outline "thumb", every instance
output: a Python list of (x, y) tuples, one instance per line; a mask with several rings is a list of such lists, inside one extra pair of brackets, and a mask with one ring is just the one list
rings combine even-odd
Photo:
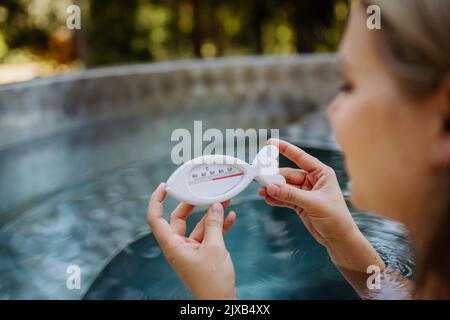
[(306, 191), (286, 183), (281, 185), (277, 184), (271, 184), (267, 186), (267, 193), (275, 199), (281, 200), (298, 206), (302, 208), (306, 208), (310, 206), (312, 201), (311, 196), (309, 191)]
[(204, 240), (205, 244), (213, 244), (211, 243), (219, 244), (223, 244), (223, 232), (224, 214), (224, 210), (221, 204), (217, 203), (211, 205), (207, 213), (205, 221), (205, 231)]

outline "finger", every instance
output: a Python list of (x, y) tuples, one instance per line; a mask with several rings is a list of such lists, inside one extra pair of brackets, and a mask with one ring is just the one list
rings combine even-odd
[(299, 207), (295, 205), (285, 202), (272, 198), (268, 195), (265, 199), (265, 200), (269, 205), (281, 207), (287, 207), (293, 209), (297, 214), (308, 231), (309, 232), (313, 235), (315, 232), (315, 230), (312, 225), (310, 221), (307, 217), (305, 211)]
[(267, 196), (267, 192), (265, 187), (262, 187), (258, 189), (258, 194), (263, 197)]
[[(268, 196), (267, 190), (266, 187), (262, 187), (258, 189), (258, 193), (260, 196), (266, 198), (264, 197)], [(303, 189), (300, 186), (294, 185), (292, 186), (296, 188), (300, 188)]]
[(191, 239), (201, 242), (203, 241), (204, 229), (204, 223), (206, 215), (204, 215), (194, 228), (189, 237)]
[(269, 205), (276, 206), (285, 207), (287, 205), (293, 205), (291, 204), (286, 203), (288, 202), (284, 202), (280, 200), (270, 197), (272, 196), (267, 195), (264, 199)]
[(287, 207), (296, 210), (297, 208), (297, 206), (293, 204), (276, 199), (269, 196), (266, 196), (265, 199), (266, 203), (267, 203), (272, 206), (283, 207)]
[(231, 199), (230, 199), (228, 200), (227, 200), (221, 203), (223, 208), (226, 209), (231, 203)]
[(286, 167), (287, 168), (280, 168), (279, 171), (281, 175), (285, 177), (286, 181), (287, 182), (291, 184), (300, 185), (302, 185), (306, 180), (307, 174), (304, 170)]
[(279, 185), (275, 184), (271, 184), (266, 187), (268, 195), (275, 199), (280, 200), (299, 206), (299, 207), (306, 208), (310, 206), (312, 200), (311, 197), (311, 191), (306, 191), (296, 187), (289, 184), (285, 184)]
[(179, 234), (179, 235), (184, 237), (186, 230), (186, 220), (187, 218), (191, 213), (194, 207), (195, 206), (185, 203), (180, 203), (177, 207), (171, 214), (170, 221), (170, 225), (175, 233)]
[[(205, 223), (206, 214), (198, 223), (190, 234), (189, 239), (196, 240), (194, 241), (202, 242), (204, 237)], [(234, 223), (236, 219), (236, 213), (232, 210), (227, 216), (224, 221), (224, 223), (223, 230), (224, 234), (231, 228)]]
[(223, 233), (224, 235), (230, 230), (236, 219), (236, 214), (234, 211), (230, 211), (230, 212), (226, 217), (224, 221), (223, 229)]
[(163, 202), (166, 196), (165, 185), (164, 183), (161, 183), (153, 193), (150, 199), (148, 208), (147, 219), (151, 227), (153, 233), (156, 239), (162, 248), (169, 246), (173, 237), (173, 232), (170, 226), (164, 218), (163, 215)]
[(280, 139), (276, 139), (272, 138), (273, 139), (269, 139), (267, 143), (278, 147), (280, 153), (281, 153), (301, 168), (309, 172), (324, 166), (324, 164), (314, 157), (310, 155), (298, 147)]
[(147, 218), (150, 225), (158, 219), (163, 217), (163, 208), (162, 204), (165, 198), (166, 194), (165, 187), (164, 183), (161, 183), (154, 191), (151, 196), (150, 199), (148, 207)]
[(300, 188), (304, 190), (312, 190), (313, 186), (313, 185), (309, 179), (307, 178), (306, 178), (304, 183), (302, 184)]
[[(199, 242), (203, 241), (204, 231), (204, 222), (206, 217), (206, 213), (202, 218), (197, 224), (194, 228), (189, 237), (189, 239), (193, 239)], [(225, 210), (230, 204), (232, 200), (229, 200), (222, 202), (222, 205)]]
[(224, 213), (223, 208), (221, 204), (214, 204), (210, 206), (210, 207), (206, 215), (204, 226), (205, 230), (204, 235), (204, 241), (205, 245), (224, 245), (223, 235)]

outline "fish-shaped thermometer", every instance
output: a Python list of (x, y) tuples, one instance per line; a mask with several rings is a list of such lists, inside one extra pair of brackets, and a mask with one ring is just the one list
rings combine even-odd
[(195, 205), (203, 205), (222, 202), (232, 198), (242, 191), (254, 180), (255, 180), (264, 187), (271, 183), (286, 183), (284, 177), (278, 174), (278, 150), (274, 145), (269, 145), (262, 148), (255, 158), (251, 165), (239, 159), (230, 156), (222, 155), (207, 155), (195, 158), (185, 163), (172, 173), (166, 184), (166, 191), (172, 197), (180, 201)]

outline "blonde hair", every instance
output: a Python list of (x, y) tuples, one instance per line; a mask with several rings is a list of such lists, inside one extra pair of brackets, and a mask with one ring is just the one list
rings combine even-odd
[[(387, 66), (397, 78), (401, 87), (414, 95), (423, 95), (432, 94), (440, 85), (450, 73), (450, 0), (360, 0), (364, 10), (370, 5), (378, 5), (381, 10), (381, 31), (377, 40), (378, 50)], [(416, 271), (416, 297), (450, 298), (450, 198), (447, 193), (449, 189), (445, 187), (443, 196), (446, 201), (446, 205), (432, 235), (418, 260)], [(425, 293), (426, 288), (434, 287), (433, 283), (438, 283), (437, 291)]]
[(436, 88), (450, 71), (450, 0), (362, 0), (364, 8), (371, 4), (378, 5), (381, 10), (381, 34), (382, 39), (379, 43), (380, 52), (390, 68), (399, 79), (401, 84), (414, 93), (425, 94)]

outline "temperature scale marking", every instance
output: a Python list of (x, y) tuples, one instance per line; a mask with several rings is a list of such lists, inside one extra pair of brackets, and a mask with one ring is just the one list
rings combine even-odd
[(201, 166), (193, 170), (190, 175), (189, 184), (195, 184), (202, 183), (210, 181), (214, 181), (241, 176), (245, 174), (238, 169), (231, 166), (215, 165), (210, 165), (205, 167)]

